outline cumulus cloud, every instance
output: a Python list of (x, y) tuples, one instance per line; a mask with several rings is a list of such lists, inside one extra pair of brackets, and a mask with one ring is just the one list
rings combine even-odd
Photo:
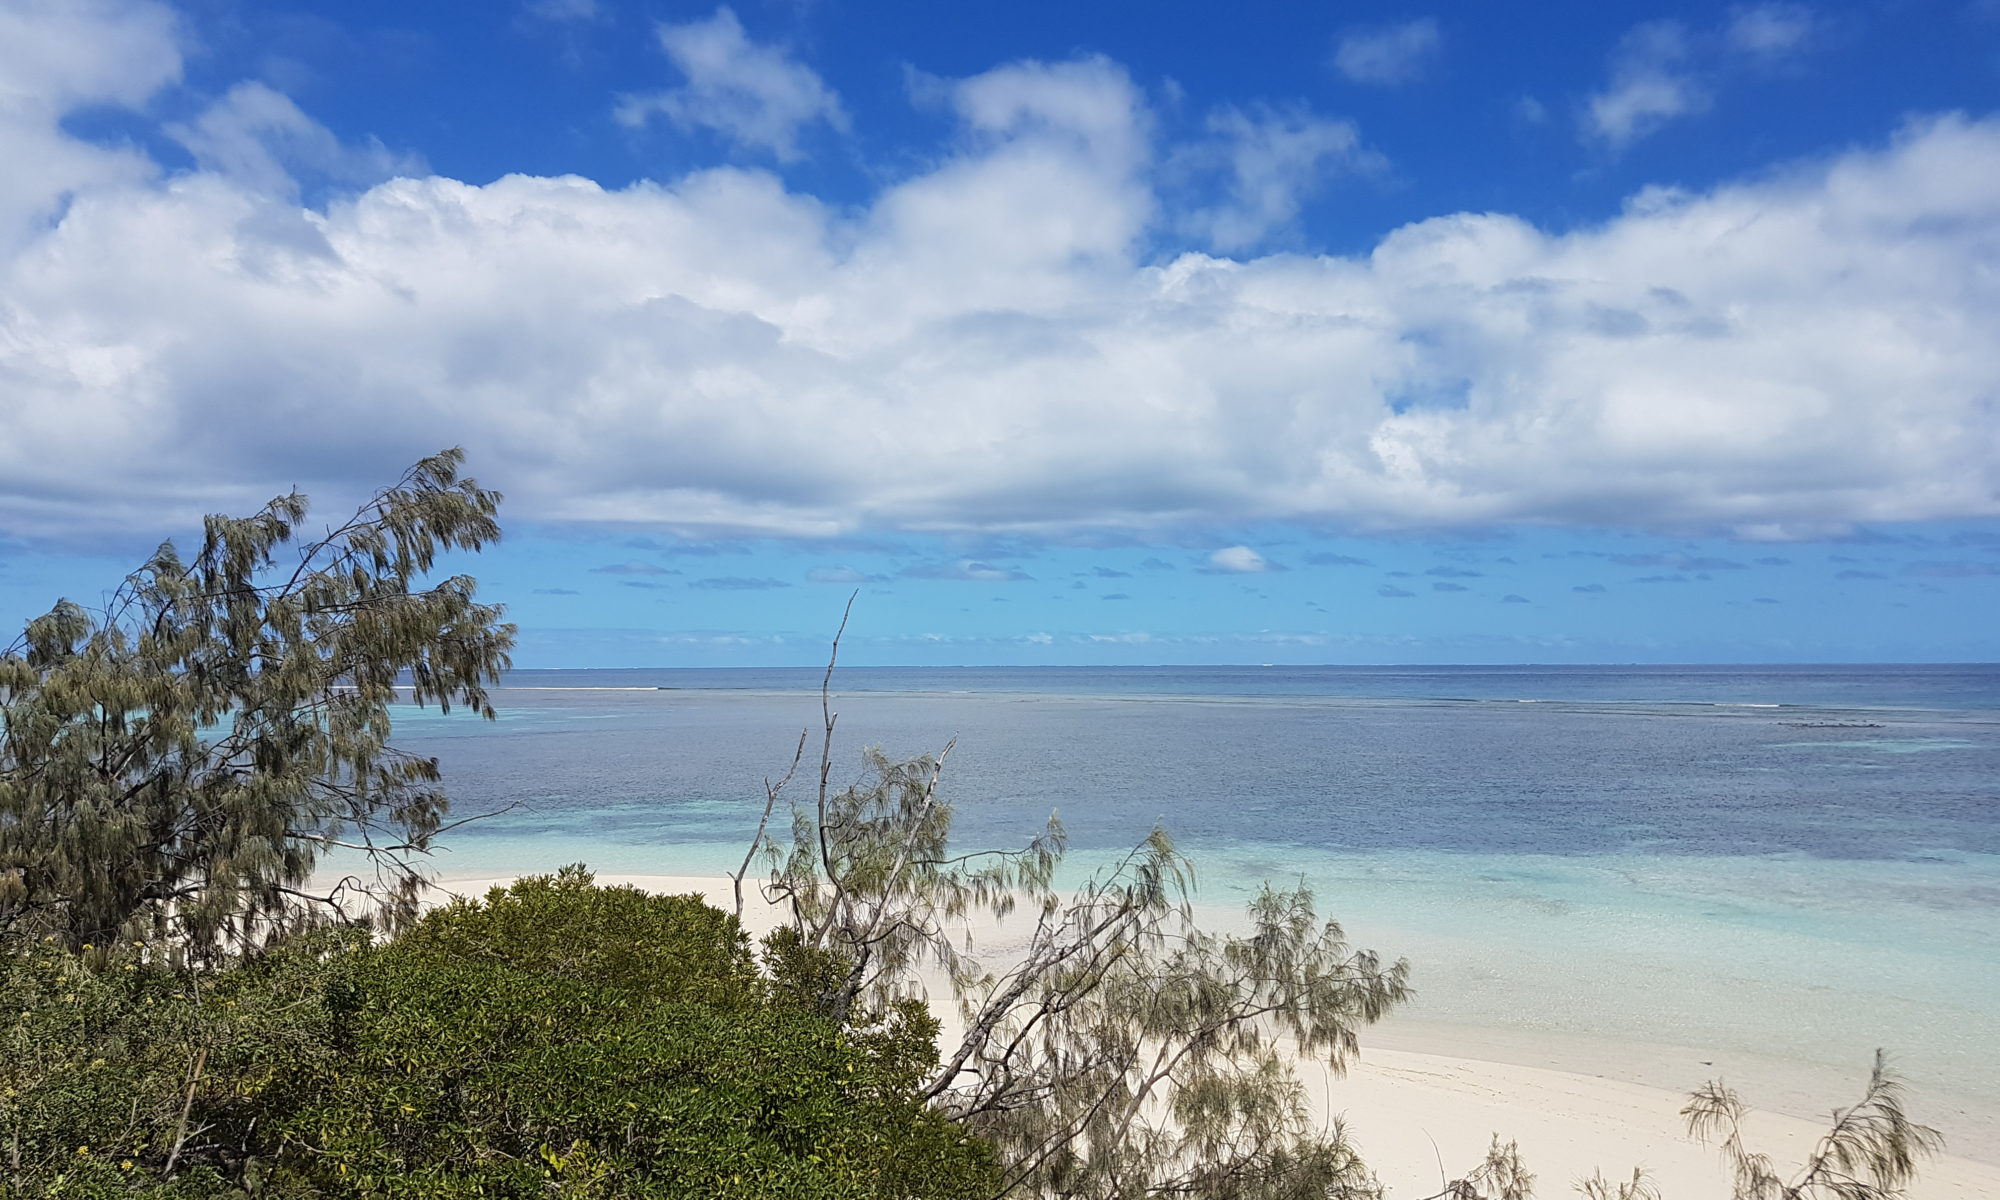
[(1416, 593), (1394, 585), (1387, 584), (1377, 587), (1377, 595), (1386, 598), (1413, 598)]
[(1248, 546), (1236, 545), (1217, 550), (1209, 556), (1205, 570), (1220, 573), (1262, 573), (1272, 568), (1271, 564), (1258, 552)]
[(291, 99), (259, 82), (240, 83), (191, 122), (167, 126), (166, 133), (182, 144), (205, 170), (227, 177), (252, 191), (279, 198), (294, 198), (300, 176), (341, 184), (371, 184), (396, 175), (421, 173), (421, 159), (392, 153), (376, 141), (359, 147), (346, 145), (329, 130), (305, 114)]
[(1712, 101), (1708, 92), (1688, 67), (1691, 52), (1688, 32), (1680, 22), (1667, 20), (1644, 23), (1627, 34), (1613, 58), (1611, 77), (1605, 88), (1587, 100), (1587, 131), (1614, 149), (1620, 149), (1674, 118), (1706, 110)]
[(1470, 590), (1467, 586), (1449, 581), (1440, 580), (1432, 583), (1432, 590), (1441, 593), (1462, 593)]
[(684, 129), (706, 128), (749, 148), (765, 151), (784, 162), (799, 158), (798, 139), (806, 128), (822, 123), (842, 132), (849, 122), (837, 96), (812, 69), (792, 59), (783, 48), (752, 42), (733, 10), (723, 6), (708, 19), (681, 24), (662, 23), (656, 28), (660, 47), (686, 81), (681, 87), (622, 97), (614, 112), (620, 123), (639, 128), (659, 116)]
[(1712, 106), (1717, 87), (1732, 75), (1792, 59), (1814, 41), (1820, 25), (1810, 9), (1795, 3), (1762, 3), (1734, 9), (1719, 28), (1697, 31), (1675, 20), (1645, 22), (1628, 32), (1611, 55), (1609, 77), (1604, 87), (1585, 100), (1584, 127), (1585, 137), (1617, 151), (1652, 133), (1674, 119), (1704, 113)]
[(1201, 238), (1217, 250), (1236, 251), (1256, 245), (1295, 221), (1304, 205), (1335, 173), (1378, 171), (1384, 163), (1380, 156), (1362, 147), (1357, 129), (1351, 122), (1323, 117), (1298, 104), (1284, 107), (1261, 105), (1246, 109), (1226, 105), (1210, 115), (1207, 124), (1210, 140), (1192, 145), (1179, 156), (1185, 168), (1213, 170), (1224, 179), (1219, 199), (1214, 204), (1192, 206), (1178, 222), (1180, 228)]
[(1818, 23), (1812, 11), (1803, 5), (1792, 3), (1764, 3), (1734, 9), (1724, 31), (1724, 38), (1729, 48), (1735, 52), (1766, 59), (1780, 58), (1798, 51), (1815, 35)]
[(1421, 78), (1441, 50), (1442, 38), (1438, 22), (1432, 18), (1422, 18), (1390, 26), (1349, 31), (1341, 36), (1337, 44), (1334, 59), (1335, 68), (1351, 82), (1379, 86), (1403, 84)]
[(179, 22), (167, 5), (116, 0), (17, 0), (0, 8), (0, 161), (9, 165), (0, 172), (0, 254), (10, 253), (69, 197), (83, 191), (136, 183), (158, 174), (154, 163), (129, 146), (91, 144), (67, 135), (60, 126), (66, 114), (93, 105), (134, 110), (182, 74)]
[(34, 45), (80, 45), (0, 84), (33, 97), (0, 105), (0, 139), (51, 138), (64, 149), (29, 183), (0, 171), (0, 205), (19, 215), (0, 272), (0, 536), (185, 528), (203, 511), (244, 509), (296, 482), (328, 498), (374, 485), (423, 453), (463, 443), (481, 479), (508, 493), (510, 519), (663, 528), (682, 536), (846, 537), (898, 530), (1052, 536), (1289, 521), (1370, 531), (1533, 523), (1782, 537), (1836, 533), (1860, 523), (2000, 516), (2000, 460), (1990, 398), (2000, 392), (2000, 352), (1986, 332), (2000, 293), (2000, 121), (1948, 116), (1917, 121), (1888, 142), (1703, 192), (1644, 191), (1606, 222), (1556, 232), (1504, 214), (1450, 214), (1404, 226), (1359, 255), (1152, 256), (1172, 220), (1144, 96), (1114, 63), (1015, 64), (945, 86), (960, 135), (935, 162), (854, 205), (828, 206), (761, 170), (716, 169), (610, 191), (584, 178), (397, 179), (307, 205), (219, 164), (174, 173), (64, 133), (63, 115), (96, 104), (140, 106), (179, 71), (170, 19), (153, 6), (104, 2), (5, 8)]

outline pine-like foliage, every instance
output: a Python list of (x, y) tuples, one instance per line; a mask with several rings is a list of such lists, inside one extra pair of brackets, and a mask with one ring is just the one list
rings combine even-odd
[(1663, 1200), (1661, 1192), (1641, 1168), (1635, 1168), (1629, 1179), (1614, 1181), (1606, 1179), (1599, 1171), (1577, 1185), (1577, 1191), (1588, 1200)]
[[(390, 747), (390, 711), (400, 676), (418, 705), (464, 705), (491, 717), (486, 688), (507, 664), (514, 633), (498, 606), (479, 604), (470, 577), (428, 578), (441, 550), (475, 550), (498, 538), (497, 494), (460, 475), (461, 450), (426, 458), (325, 536), (295, 545), (308, 503), (295, 491), (246, 518), (209, 517), (201, 544), (191, 557), (164, 543), (97, 614), (65, 599), (0, 654), (0, 940), (52, 937), (71, 946), (167, 936), (197, 956), (258, 945), (286, 929), (367, 910), (392, 927), (416, 911), (417, 860), (443, 826), (447, 808), (435, 762)], [(330, 849), (356, 856), (366, 871), (316, 895), (307, 889), (316, 865)]]
[[(1356, 1033), (1407, 997), (1407, 965), (1348, 947), (1337, 924), (1316, 915), (1310, 890), (1265, 891), (1250, 907), (1246, 934), (1202, 930), (1192, 916), (1190, 865), (1160, 830), (1072, 896), (1052, 887), (1066, 842), (1056, 820), (1023, 850), (955, 853), (949, 844), (953, 810), (938, 790), (945, 755), (900, 762), (870, 751), (865, 780), (842, 790), (830, 785), (834, 715), (825, 683), (817, 794), (792, 805), (790, 838), (772, 836), (770, 818), (799, 764), (773, 785), (743, 874), (761, 849), (771, 866), (762, 893), (790, 919), (766, 945), (820, 1013), (857, 1031), (898, 1027), (904, 997), (921, 988), (948, 991), (962, 1018), (921, 1092), (939, 1112), (992, 1145), (1000, 1156), (1004, 1194), (1098, 1200), (1172, 1196), (1195, 1200), (1366, 1200), (1381, 1191), (1338, 1125), (1316, 1123), (1290, 1062), (1294, 1053), (1341, 1071), (1357, 1050)], [(1025, 947), (1004, 969), (990, 970), (961, 940), (968, 915), (1004, 915), (1018, 906), (1035, 914)]]
[[(836, 722), (831, 687), (845, 614), (822, 683), (817, 793), (790, 801), (790, 837), (773, 832), (813, 731), (802, 732), (789, 770), (765, 787), (764, 811), (734, 880), (737, 916), (756, 860), (768, 863), (761, 894), (784, 918), (764, 946), (775, 984), (858, 1039), (907, 1042), (929, 1026), (917, 993), (956, 1000), (960, 1022), (925, 1069), (918, 1093), (942, 1116), (977, 1136), (997, 1154), (1001, 1196), (1073, 1200), (1381, 1200), (1384, 1191), (1337, 1121), (1315, 1121), (1292, 1064), (1305, 1059), (1341, 1073), (1359, 1052), (1358, 1031), (1409, 998), (1408, 964), (1349, 947), (1338, 923), (1318, 917), (1310, 888), (1265, 889), (1249, 907), (1246, 933), (1201, 929), (1191, 904), (1192, 866), (1161, 829), (1067, 897), (1054, 887), (1067, 839), (1056, 818), (1021, 850), (953, 851), (953, 809), (939, 788), (951, 748), (904, 762), (869, 749), (863, 779), (843, 789), (832, 784)], [(1738, 1136), (1745, 1109), (1734, 1093), (1711, 1082), (1682, 1111), (1697, 1139), (1718, 1140), (1735, 1173), (1733, 1200), (1898, 1200), (1940, 1137), (1904, 1115), (1900, 1087), (1879, 1056), (1863, 1102), (1834, 1114), (1833, 1126), (1790, 1182)], [(1536, 1182), (1516, 1143), (1496, 1136), (1474, 1168), (1424, 1200), (1533, 1200)], [(1033, 927), (996, 970), (983, 965), (966, 927), (969, 916), (1004, 917), (1020, 908), (1035, 913)], [(1620, 1181), (1596, 1174), (1574, 1186), (1588, 1200), (1660, 1200), (1660, 1190), (1641, 1169)]]
[(1741, 1123), (1749, 1110), (1734, 1091), (1713, 1080), (1696, 1091), (1682, 1111), (1690, 1135), (1705, 1143), (1718, 1144), (1734, 1175), (1732, 1200), (1897, 1200), (1915, 1179), (1921, 1161), (1942, 1149), (1942, 1138), (1935, 1129), (1910, 1120), (1903, 1107), (1903, 1085), (1887, 1066), (1885, 1054), (1878, 1049), (1864, 1097), (1854, 1107), (1834, 1110), (1830, 1126), (1797, 1172), (1787, 1180), (1767, 1155), (1749, 1150), (1742, 1139)]
[[(1424, 1200), (1533, 1200), (1536, 1177), (1526, 1167), (1515, 1141), (1502, 1142), (1496, 1132), (1483, 1160), (1463, 1177), (1446, 1182), (1443, 1189)], [(1631, 1182), (1612, 1185), (1598, 1175), (1577, 1184), (1576, 1190), (1588, 1200), (1660, 1200), (1657, 1193), (1646, 1191), (1649, 1186), (1642, 1172), (1635, 1171)]]

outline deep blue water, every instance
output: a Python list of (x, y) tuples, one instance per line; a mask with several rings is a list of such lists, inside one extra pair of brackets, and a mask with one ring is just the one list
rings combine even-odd
[[(1163, 823), (1197, 862), (1207, 903), (1232, 904), (1260, 881), (1306, 878), (1359, 937), (1413, 957), (1429, 1018), (1763, 1049), (1848, 1066), (1882, 1043), (1902, 1048), (1911, 1069), (2000, 1105), (1989, 1064), (2000, 1059), (2000, 666), (1831, 667), (843, 669), (836, 677), (837, 783), (855, 778), (864, 744), (911, 756), (958, 739), (945, 776), (962, 846), (1018, 844), (1058, 809), (1082, 861), (1098, 860)], [(581, 859), (604, 871), (713, 874), (736, 859), (756, 819), (763, 777), (782, 774), (803, 727), (817, 728), (819, 670), (517, 671), (497, 694), (499, 721), (400, 713), (399, 742), (440, 758), (461, 812), (519, 806), (454, 834), (440, 868), (459, 875), (542, 869)]]
[[(995, 692), (1072, 695), (1305, 696), (1357, 699), (1434, 700), (1553, 700), (1626, 704), (1772, 704), (1853, 708), (2000, 709), (2000, 664), (1857, 665), (1514, 666), (1271, 666), (839, 668), (838, 691)], [(543, 687), (629, 687), (716, 690), (810, 690), (819, 687), (822, 667), (518, 671), (510, 674), (512, 685)]]
[[(2000, 852), (1995, 766), (2000, 766), (2000, 668), (1931, 666), (1902, 668), (1482, 668), (843, 670), (837, 680), (845, 770), (868, 743), (902, 756), (938, 749), (957, 735), (949, 776), (964, 836), (977, 840), (1016, 838), (1058, 808), (1082, 848), (1126, 846), (1159, 820), (1192, 847), (1218, 841), (1317, 851), (1435, 850), (1489, 853), (1719, 855), (1794, 853), (1824, 858), (1910, 860)], [(401, 725), (406, 745), (440, 755), (465, 808), (520, 803), (527, 810), (467, 835), (608, 834), (636, 844), (732, 838), (765, 773), (781, 773), (800, 727), (818, 722), (815, 670), (515, 672), (499, 695), (499, 723), (409, 714)]]

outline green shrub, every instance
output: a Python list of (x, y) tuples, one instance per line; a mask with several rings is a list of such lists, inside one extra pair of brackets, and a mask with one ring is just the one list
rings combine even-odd
[(353, 935), (303, 938), (243, 966), (201, 977), (141, 962), (139, 950), (84, 959), (46, 946), (7, 961), (9, 996), (26, 984), (5, 1034), (13, 1063), (1, 1069), (0, 1135), (23, 1146), (21, 1169), (0, 1188), (5, 1196), (244, 1195), (296, 1197), (950, 1197), (992, 1194), (991, 1155), (916, 1099), (914, 1088), (937, 1028), (919, 1004), (879, 1028), (847, 1034), (790, 998), (796, 989), (760, 980), (736, 921), (691, 897), (653, 897), (628, 888), (599, 888), (575, 869), (434, 911), (396, 940), (374, 947)]
[(362, 935), (326, 932), (302, 940), (279, 956), (231, 971), (201, 974), (160, 965), (157, 949), (140, 943), (66, 951), (51, 940), (0, 957), (0, 993), (8, 1007), (0, 1027), (0, 1195), (210, 1197), (231, 1190), (218, 1166), (241, 1165), (251, 1154), (248, 1140), (227, 1140), (263, 1115), (265, 1094), (314, 1059), (331, 1059), (343, 976)]

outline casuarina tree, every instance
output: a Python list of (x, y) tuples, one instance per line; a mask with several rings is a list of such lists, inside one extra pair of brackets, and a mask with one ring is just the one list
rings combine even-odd
[[(766, 943), (770, 961), (821, 1015), (863, 1034), (908, 1024), (912, 992), (927, 991), (958, 1008), (958, 1018), (920, 1092), (937, 1111), (995, 1148), (1004, 1194), (1094, 1200), (1173, 1196), (1189, 1200), (1377, 1200), (1379, 1187), (1339, 1125), (1316, 1121), (1291, 1061), (1295, 1055), (1342, 1071), (1358, 1050), (1357, 1033), (1408, 997), (1407, 964), (1349, 947), (1338, 924), (1317, 915), (1309, 888), (1264, 892), (1250, 906), (1242, 934), (1201, 929), (1190, 904), (1191, 866), (1161, 829), (1065, 898), (1054, 889), (1067, 838), (1055, 819), (1022, 850), (957, 852), (950, 844), (953, 809), (939, 790), (946, 753), (901, 762), (871, 750), (867, 777), (845, 789), (832, 786), (831, 662), (823, 680), (817, 788), (791, 805), (790, 837), (772, 832), (778, 807), (804, 759), (804, 736), (785, 777), (767, 785), (764, 812), (736, 880), (739, 914), (743, 884), (761, 852), (770, 868), (760, 891), (783, 921)], [(1005, 915), (1026, 908), (1025, 943), (1006, 959), (982, 961), (964, 941), (968, 917)]]
[[(437, 761), (392, 747), (390, 705), (398, 700), (493, 715), (486, 691), (506, 666), (515, 633), (499, 606), (478, 603), (472, 578), (433, 575), (441, 551), (476, 550), (499, 537), (496, 493), (459, 474), (464, 455), (456, 448), (425, 459), (321, 537), (301, 538), (308, 500), (295, 490), (246, 518), (210, 517), (192, 554), (166, 542), (96, 612), (64, 599), (0, 653), (0, 940), (51, 937), (73, 946), (163, 935), (198, 956), (255, 946), (298, 926), (366, 914), (392, 927), (415, 913), (421, 857), (447, 820)], [(335, 882), (312, 886), (331, 852), (353, 870)]]

